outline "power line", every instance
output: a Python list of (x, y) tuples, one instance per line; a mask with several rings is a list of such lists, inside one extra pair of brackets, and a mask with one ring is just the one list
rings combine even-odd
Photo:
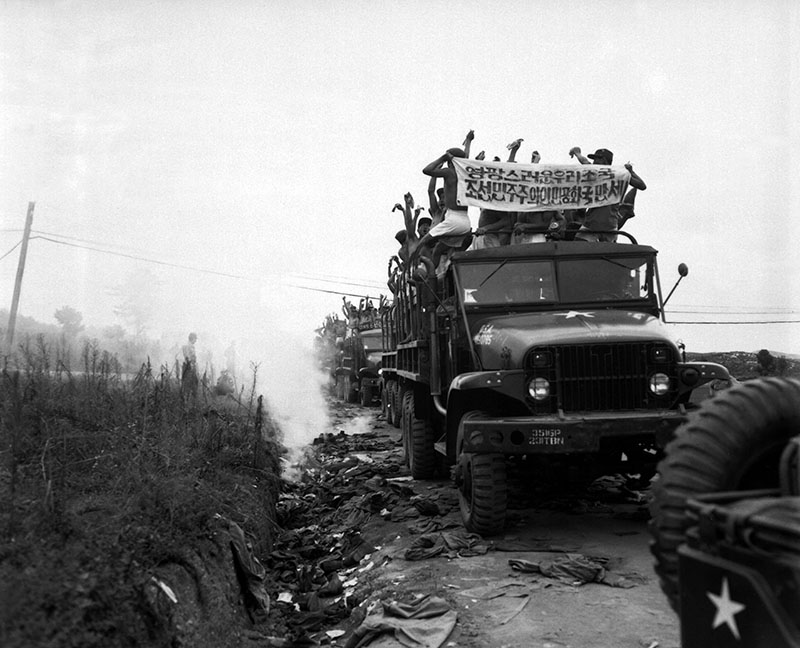
[(10, 254), (18, 247), (21, 245), (22, 241), (18, 241), (13, 247), (0, 257), (0, 261), (6, 257)]
[(669, 309), (669, 313), (690, 314), (721, 315), (792, 315), (799, 314), (800, 311), (774, 309), (776, 310), (765, 310), (761, 311), (757, 310), (743, 311), (730, 311), (708, 310), (681, 310)]
[(749, 325), (772, 324), (777, 324), (800, 323), (800, 320), (763, 320), (761, 321), (683, 321), (668, 321), (667, 324), (681, 324), (704, 325)]
[[(30, 239), (38, 239), (69, 247), (88, 250), (164, 266), (193, 271), (202, 273), (255, 282), (261, 281), (255, 277), (230, 273), (158, 260), (93, 247), (65, 241), (61, 241), (44, 236), (34, 236)], [(318, 292), (370, 298), (370, 296), (340, 291), (327, 290), (294, 284), (285, 284), (292, 287)], [(331, 283), (337, 283), (368, 288), (375, 288), (364, 284), (332, 281)], [(328, 281), (320, 278), (316, 281)], [(7, 253), (11, 252), (14, 248)]]
[(89, 246), (82, 245), (61, 241), (43, 236), (35, 236), (31, 239), (39, 239), (51, 242), (57, 244), (81, 249), (85, 249), (106, 254), (137, 260), (174, 268), (190, 270), (207, 274), (251, 281), (257, 281), (257, 278), (240, 275), (207, 269), (169, 262), (141, 257), (114, 251), (100, 249)]
[(355, 297), (367, 299), (378, 300), (381, 298), (373, 296), (339, 291), (329, 290), (308, 287), (295, 284), (287, 284), (287, 285), (295, 288), (319, 292), (339, 295), (351, 297)]
[(37, 234), (49, 236), (52, 236), (63, 239), (70, 240), (92, 245), (98, 245), (106, 247), (125, 249), (132, 250), (139, 252), (144, 252), (142, 249), (130, 246), (120, 245), (87, 239), (55, 233), (40, 231), (42, 230), (31, 230), (33, 234)]
[(376, 289), (380, 288), (380, 285), (374, 285), (363, 282), (354, 282), (342, 280), (336, 280), (321, 278), (303, 277), (292, 273), (290, 276), (303, 280), (316, 281), (341, 285), (356, 286), (366, 288), (372, 288)]

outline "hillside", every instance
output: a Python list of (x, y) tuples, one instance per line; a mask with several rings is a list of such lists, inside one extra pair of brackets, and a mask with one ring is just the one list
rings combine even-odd
[[(688, 361), (705, 361), (721, 364), (727, 368), (734, 377), (740, 380), (749, 380), (766, 374), (759, 373), (760, 367), (756, 353), (752, 352), (734, 351), (727, 352), (686, 353)], [(776, 361), (776, 365), (768, 375), (783, 375), (787, 377), (800, 377), (800, 359), (789, 354), (782, 354), (775, 352), (770, 352)], [(785, 371), (781, 372), (782, 359), (785, 359)]]

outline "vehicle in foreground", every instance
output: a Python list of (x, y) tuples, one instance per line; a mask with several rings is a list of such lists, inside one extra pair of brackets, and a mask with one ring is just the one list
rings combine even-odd
[(737, 645), (752, 648), (787, 648), (800, 646), (800, 453), (800, 379), (767, 378), (744, 382), (709, 400), (678, 430), (658, 468), (651, 507), (651, 549), (656, 558), (656, 570), (663, 590), (681, 620), (682, 648), (711, 648)]

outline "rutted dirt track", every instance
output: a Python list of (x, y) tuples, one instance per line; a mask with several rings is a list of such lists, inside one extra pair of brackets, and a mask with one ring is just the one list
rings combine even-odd
[[(387, 631), (390, 625), (412, 633), (426, 632), (431, 645), (482, 647), (678, 647), (679, 623), (660, 590), (653, 571), (646, 527), (645, 493), (629, 490), (621, 476), (609, 476), (584, 491), (566, 493), (554, 488), (511, 510), (505, 532), (489, 539), (469, 534), (462, 526), (455, 489), (449, 480), (411, 481), (404, 466), (399, 430), (385, 422), (378, 409), (333, 403), (334, 427), (314, 448), (318, 469), (311, 471), (327, 483), (327, 499), (340, 507), (338, 526), (321, 524), (330, 537), (338, 529), (360, 530), (363, 543), (356, 551), (343, 540), (327, 552), (336, 558), (348, 552), (361, 562), (329, 562), (337, 572), (318, 560), (325, 568), (326, 578), (317, 570), (320, 584), (327, 582), (327, 593), (307, 595), (315, 588), (291, 585), (275, 605), (287, 611), (299, 601), (306, 610), (305, 624), (312, 638), (340, 646), (401, 646), (394, 631)], [(319, 497), (319, 484), (311, 489), (318, 494), (310, 497), (307, 485), (284, 501), (284, 507)], [(278, 557), (305, 542), (291, 535), (278, 543)], [(454, 628), (442, 645), (435, 641), (455, 621)], [(355, 420), (363, 434), (353, 435), (340, 432), (352, 429)], [(351, 599), (360, 604), (345, 614)], [(299, 535), (308, 534), (307, 518)], [(392, 600), (404, 604), (399, 613)]]

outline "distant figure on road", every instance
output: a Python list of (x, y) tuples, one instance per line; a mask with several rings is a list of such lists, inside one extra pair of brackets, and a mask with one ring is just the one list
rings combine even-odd
[(196, 334), (193, 332), (188, 335), (188, 343), (182, 346), (182, 351), (184, 359), (181, 377), (181, 387), (183, 395), (189, 395), (193, 398), (196, 397), (198, 384), (197, 363), (197, 359), (195, 345), (197, 338)]
[(236, 372), (237, 354), (236, 347), (236, 343), (234, 339), (230, 344), (224, 353), (226, 364), (226, 370), (231, 376), (235, 376)]

